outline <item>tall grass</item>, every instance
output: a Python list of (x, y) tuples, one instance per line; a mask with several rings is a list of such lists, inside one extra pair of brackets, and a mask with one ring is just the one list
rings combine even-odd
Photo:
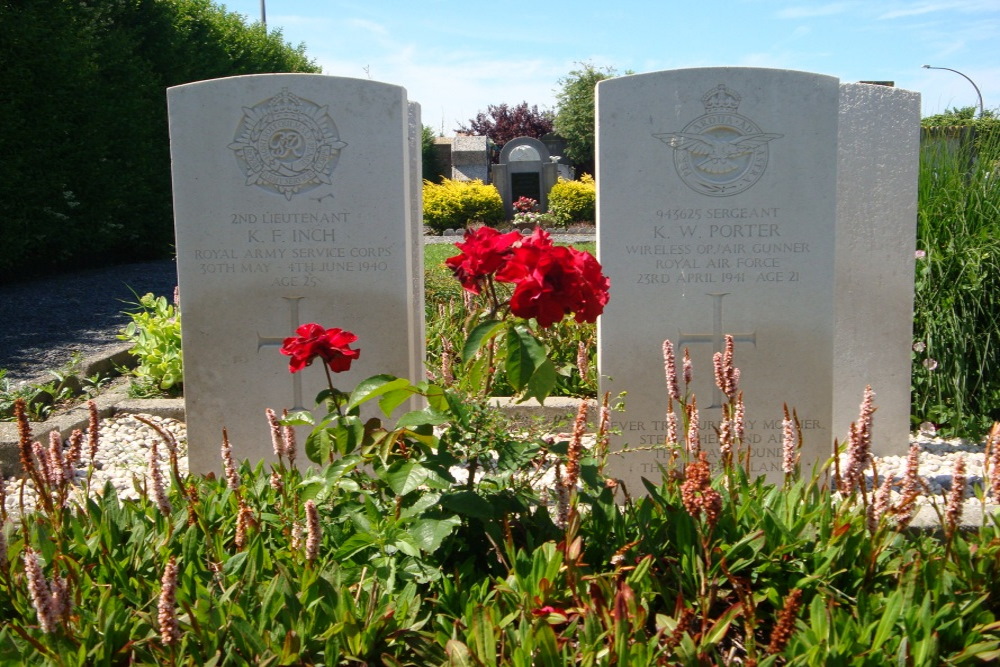
[(949, 145), (939, 138), (923, 142), (919, 182), (917, 248), (927, 254), (917, 261), (914, 331), (915, 344), (911, 414), (915, 423), (932, 422), (945, 434), (981, 436), (991, 422), (1000, 416), (1000, 330), (1000, 150), (1000, 128), (981, 129), (975, 142)]

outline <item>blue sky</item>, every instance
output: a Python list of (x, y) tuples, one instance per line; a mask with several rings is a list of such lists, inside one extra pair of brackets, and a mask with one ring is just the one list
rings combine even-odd
[[(746, 66), (801, 70), (836, 76), (844, 82), (891, 79), (898, 87), (921, 92), (924, 116), (953, 107), (979, 104), (974, 87), (965, 79), (953, 72), (922, 69), (923, 63), (962, 71), (980, 87), (987, 109), (1000, 107), (1000, 0), (847, 0), (836, 2), (777, 0), (718, 0), (714, 3), (670, 0), (578, 0), (572, 3), (527, 1), (459, 2), (452, 0), (265, 0), (268, 28), (281, 28), (286, 42), (306, 44), (308, 54), (330, 75), (373, 79), (406, 87), (410, 99), (422, 105), (423, 123), (448, 136), (490, 104), (527, 102), (554, 111), (558, 81), (582, 62), (640, 73), (687, 67)], [(260, 19), (261, 0), (230, 0), (221, 4), (254, 20)]]

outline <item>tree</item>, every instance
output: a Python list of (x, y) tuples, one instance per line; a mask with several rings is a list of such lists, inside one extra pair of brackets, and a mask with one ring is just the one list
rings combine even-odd
[(456, 132), (477, 136), (485, 136), (498, 146), (502, 146), (509, 141), (518, 137), (540, 138), (553, 131), (553, 113), (546, 111), (540, 112), (535, 104), (529, 107), (527, 101), (510, 108), (506, 103), (498, 105), (489, 105), (486, 112), (479, 112), (475, 119), (470, 119), (469, 124), (460, 126)]
[(423, 179), (436, 184), (445, 176), (443, 166), (435, 148), (435, 137), (433, 129), (430, 126), (422, 125), (422, 140), (421, 144), (422, 162), (422, 173)]
[(560, 90), (556, 93), (557, 107), (554, 123), (554, 129), (566, 142), (566, 157), (573, 161), (578, 173), (594, 173), (595, 152), (595, 88), (598, 82), (618, 76), (617, 71), (611, 67), (596, 67), (589, 63), (580, 63), (581, 69), (571, 71), (569, 75), (559, 80)]
[(924, 117), (921, 121), (922, 127), (946, 127), (965, 126), (982, 124), (989, 125), (997, 122), (996, 114), (993, 110), (985, 109), (982, 119), (977, 119), (978, 108), (973, 105), (960, 108), (956, 107), (947, 109), (942, 113)]

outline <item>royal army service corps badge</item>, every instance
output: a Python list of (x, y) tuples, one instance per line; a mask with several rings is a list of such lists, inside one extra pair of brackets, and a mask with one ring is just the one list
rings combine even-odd
[(674, 150), (674, 162), (678, 175), (687, 186), (699, 193), (718, 197), (734, 195), (746, 190), (755, 184), (764, 173), (769, 157), (768, 143), (784, 135), (773, 133), (765, 133), (751, 120), (737, 113), (741, 98), (738, 93), (721, 84), (706, 93), (701, 99), (706, 113), (695, 119), (680, 131), (653, 134)]
[(331, 176), (340, 157), (340, 152), (347, 144), (340, 140), (337, 128), (326, 107), (295, 95), (284, 87), (279, 94), (252, 107), (245, 107), (230, 148), (234, 151), (239, 167), (245, 176), (247, 185), (282, 195), (289, 201), (294, 196), (331, 182)]

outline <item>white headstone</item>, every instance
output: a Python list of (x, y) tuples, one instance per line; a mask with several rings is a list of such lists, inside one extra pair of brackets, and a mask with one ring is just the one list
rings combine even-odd
[(864, 84), (840, 85), (837, 268), (837, 326), (834, 377), (834, 424), (842, 440), (848, 424), (858, 418), (858, 408), (865, 386), (870, 383), (876, 393), (877, 412), (873, 422), (873, 449), (878, 456), (906, 452), (910, 427), (910, 395), (914, 282), (914, 258), (916, 234), (920, 104), (919, 93), (884, 86)]
[[(639, 448), (664, 443), (667, 398), (660, 344), (669, 337), (680, 351), (688, 347), (695, 365), (692, 389), (699, 401), (702, 447), (711, 455), (719, 453), (715, 428), (721, 420), (723, 396), (715, 387), (712, 360), (727, 333), (735, 336), (735, 365), (741, 369), (753, 473), (781, 474), (783, 402), (796, 410), (803, 426), (805, 466), (828, 458), (833, 438), (845, 436), (849, 421), (856, 418), (865, 377), (879, 391), (878, 349), (890, 344), (909, 349), (909, 310), (912, 306), (913, 216), (909, 221), (910, 239), (881, 251), (893, 254), (892, 273), (909, 261), (910, 302), (901, 283), (886, 292), (871, 285), (865, 312), (891, 312), (895, 340), (859, 340), (840, 320), (851, 320), (844, 310), (847, 275), (862, 260), (839, 257), (849, 243), (837, 220), (863, 222), (857, 214), (847, 215), (843, 197), (860, 195), (838, 181), (838, 166), (864, 169), (855, 182), (879, 178), (882, 174), (843, 154), (840, 84), (834, 77), (792, 71), (742, 68), (709, 68), (652, 73), (608, 80), (597, 85), (599, 258), (611, 279), (611, 298), (599, 325), (601, 391), (627, 392), (625, 413), (614, 416), (622, 433), (616, 442)], [(616, 460), (616, 474), (638, 489), (641, 475), (657, 479), (657, 463), (667, 459), (667, 452), (645, 452)], [(839, 377), (851, 378), (843, 403), (853, 405), (853, 415), (841, 424), (842, 411), (834, 412), (835, 385)], [(843, 111), (878, 127), (895, 109), (887, 103), (874, 110)], [(909, 178), (917, 156), (908, 144), (887, 158), (907, 165), (898, 171)], [(861, 348), (872, 352), (849, 362), (850, 370), (835, 371), (840, 353)], [(908, 372), (893, 361), (890, 381), (909, 389)], [(856, 321), (857, 332), (876, 336), (876, 327)], [(915, 122), (909, 115), (891, 122), (900, 128)], [(912, 199), (912, 185), (900, 197)]]
[(312, 322), (355, 332), (361, 355), (349, 372), (333, 376), (337, 389), (350, 390), (359, 380), (383, 372), (419, 380), (422, 374), (422, 292), (415, 289), (420, 265), (418, 198), (412, 197), (413, 129), (404, 88), (371, 81), (302, 74), (244, 76), (195, 83), (168, 89), (178, 270), (183, 317), (184, 385), (191, 471), (218, 470), (222, 427), (226, 427), (237, 458), (268, 459), (273, 457), (264, 410), (311, 408), (326, 379), (319, 362), (293, 375), (278, 347), (301, 324)]

